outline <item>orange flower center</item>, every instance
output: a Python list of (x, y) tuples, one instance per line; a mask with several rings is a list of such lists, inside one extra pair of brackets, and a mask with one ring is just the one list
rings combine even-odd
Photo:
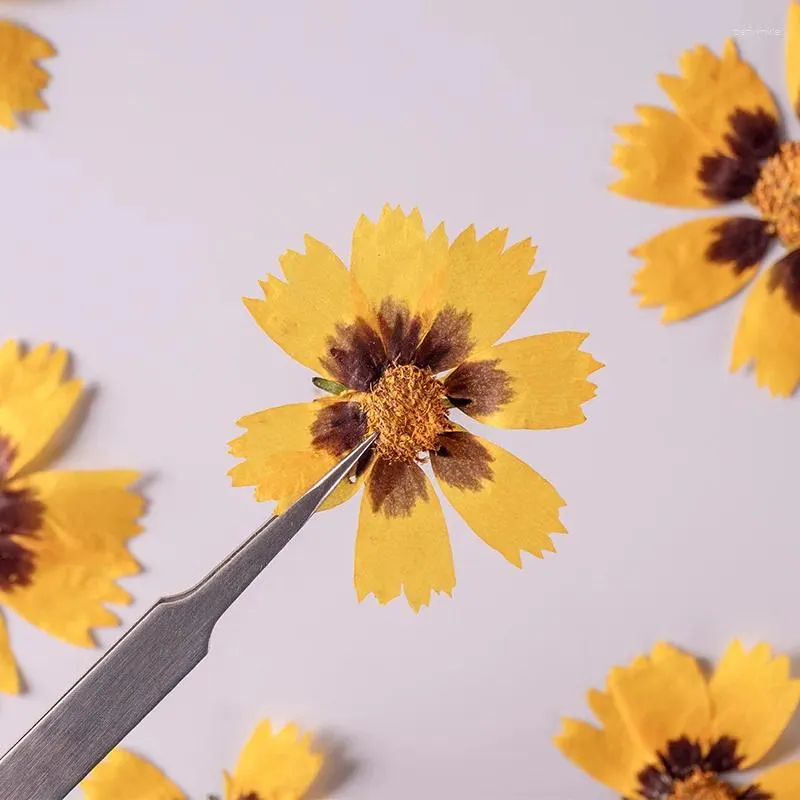
[(790, 141), (782, 144), (778, 152), (763, 164), (759, 177), (749, 199), (786, 246), (792, 248), (800, 245), (800, 141)]
[(443, 385), (431, 372), (412, 365), (390, 366), (369, 392), (365, 393), (360, 400), (367, 417), (368, 430), (380, 433), (376, 447), (379, 455), (390, 461), (422, 461), (427, 451), (436, 449), (438, 433), (452, 428), (447, 413), (446, 399)]
[(738, 795), (733, 787), (719, 779), (715, 773), (701, 771), (697, 771), (685, 779), (676, 781), (669, 796), (669, 800), (736, 800)]

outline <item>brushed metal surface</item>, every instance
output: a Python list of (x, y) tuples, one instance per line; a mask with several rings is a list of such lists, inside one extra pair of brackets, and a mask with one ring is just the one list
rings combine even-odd
[(375, 440), (375, 434), (359, 445), (284, 513), (266, 522), (194, 588), (156, 603), (0, 760), (0, 799), (5, 800), (62, 800), (207, 654), (211, 632), (221, 615), (286, 545)]

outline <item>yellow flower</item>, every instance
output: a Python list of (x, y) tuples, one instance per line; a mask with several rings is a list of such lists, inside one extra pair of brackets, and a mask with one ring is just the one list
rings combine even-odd
[[(225, 772), (226, 800), (302, 800), (321, 769), (323, 757), (311, 751), (310, 734), (300, 736), (296, 725), (289, 725), (274, 734), (268, 721), (259, 724), (242, 751), (232, 775)], [(149, 762), (126, 750), (117, 747), (80, 785), (87, 800), (186, 800), (186, 795), (168, 778)]]
[(16, 128), (16, 115), (47, 109), (47, 104), (41, 99), (40, 92), (48, 85), (50, 75), (36, 63), (38, 60), (55, 56), (55, 50), (49, 42), (26, 28), (5, 20), (0, 20), (0, 126), (10, 129)]
[[(688, 318), (735, 295), (753, 280), (774, 239), (789, 252), (757, 278), (747, 300), (734, 338), (730, 367), (733, 372), (753, 362), (758, 386), (766, 386), (774, 396), (791, 396), (800, 380), (800, 141), (782, 141), (779, 113), (771, 94), (752, 67), (739, 57), (733, 41), (726, 41), (721, 59), (703, 46), (685, 52), (680, 59), (681, 76), (659, 75), (659, 83), (674, 105), (675, 112), (652, 106), (638, 106), (640, 124), (619, 126), (616, 130), (625, 142), (616, 144), (612, 161), (624, 174), (611, 188), (618, 193), (639, 200), (687, 208), (711, 208), (730, 201), (745, 200), (757, 215), (707, 216), (673, 227), (635, 248), (631, 253), (644, 261), (633, 285), (644, 307), (662, 306), (664, 323)], [(790, 105), (800, 114), (800, 1), (791, 0), (786, 30), (786, 68)]]
[(628, 800), (794, 800), (800, 796), (800, 761), (774, 767), (746, 782), (735, 773), (750, 769), (768, 753), (792, 719), (800, 696), (800, 681), (789, 678), (789, 659), (785, 656), (772, 658), (769, 646), (761, 643), (748, 652), (738, 641), (732, 642), (710, 679), (706, 678), (696, 660), (667, 644), (658, 643), (649, 656), (641, 656), (626, 667), (614, 667), (608, 675), (606, 691), (590, 690), (587, 700), (601, 727), (567, 718), (555, 742), (562, 753), (588, 774)]
[[(118, 625), (118, 618), (104, 606), (109, 603), (129, 604), (131, 597), (115, 583), (118, 578), (138, 573), (138, 565), (126, 548), (126, 541), (140, 530), (136, 522), (143, 509), (142, 499), (126, 489), (139, 477), (137, 472), (125, 470), (101, 471), (38, 471), (52, 456), (60, 443), (57, 439), (81, 395), (81, 381), (62, 379), (68, 353), (43, 344), (24, 355), (13, 340), (0, 347), (0, 603), (51, 635), (78, 646), (94, 646), (91, 628)], [(3, 618), (0, 613), (0, 691), (15, 693), (20, 690), (20, 681)]]
[(601, 365), (579, 348), (586, 333), (552, 333), (496, 344), (537, 293), (545, 273), (530, 273), (536, 251), (528, 238), (506, 248), (506, 230), (494, 230), (479, 240), (472, 225), (449, 244), (442, 224), (427, 235), (420, 214), (385, 207), (377, 224), (361, 216), (353, 234), (350, 270), (326, 245), (306, 236), (304, 253), (288, 252), (280, 259), (286, 281), (270, 275), (262, 285), (266, 299), (247, 299), (245, 304), (264, 331), (293, 358), (324, 377), (314, 380), (335, 396), (261, 411), (238, 421), (247, 432), (231, 443), (231, 453), (245, 460), (230, 470), (234, 486), (253, 485), (257, 501), (276, 500), (280, 512), (371, 431), (380, 433), (376, 446), (327, 502), (326, 508), (345, 501), (365, 483), (356, 542), (355, 584), (359, 600), (371, 593), (383, 604), (404, 593), (415, 610), (428, 603), (432, 591), (450, 593), (456, 582), (447, 528), (436, 494), (420, 464), (428, 461), (443, 493), (480, 538), (519, 568), (522, 550), (539, 557), (554, 548), (549, 535), (565, 531), (558, 517), (563, 501), (548, 482), (515, 456), (449, 420), (453, 407), (486, 424), (508, 428), (549, 429), (583, 423), (582, 404), (594, 396), (595, 386), (585, 378)]

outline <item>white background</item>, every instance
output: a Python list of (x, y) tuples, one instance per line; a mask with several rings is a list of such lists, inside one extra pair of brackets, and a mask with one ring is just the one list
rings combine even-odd
[[(127, 744), (154, 759), (196, 800), (221, 789), (221, 778), (259, 718), (297, 721), (334, 754), (317, 797), (357, 800), (582, 800), (612, 796), (561, 757), (550, 742), (562, 715), (586, 715), (584, 691), (661, 638), (713, 659), (735, 635), (798, 654), (798, 400), (775, 401), (748, 376), (726, 373), (730, 342), (743, 297), (688, 323), (666, 328), (628, 294), (635, 265), (628, 248), (690, 215), (624, 200), (608, 192), (613, 124), (633, 121), (634, 103), (663, 101), (654, 74), (676, 69), (679, 52), (701, 42), (718, 49), (737, 28), (783, 28), (785, 0), (631, 0), (534, 3), (449, 0), (270, 2), (255, 0), (34, 0), (2, 5), (3, 12), (49, 36), (60, 50), (47, 96), (53, 111), (35, 116), (31, 129), (0, 137), (1, 335), (56, 342), (74, 352), (77, 373), (97, 388), (91, 413), (62, 468), (135, 467), (149, 475), (147, 529), (133, 547), (147, 572), (126, 582), (138, 601), (121, 615), (128, 626), (159, 596), (191, 585), (269, 513), (226, 477), (236, 418), (267, 406), (312, 398), (311, 376), (262, 335), (242, 304), (286, 248), (299, 248), (309, 232), (347, 258), (353, 225), (362, 211), (374, 218), (385, 202), (420, 208), (430, 227), (444, 219), (451, 236), (473, 221), (481, 232), (509, 225), (511, 241), (531, 235), (540, 246), (537, 266), (549, 270), (545, 286), (511, 334), (573, 329), (592, 332), (586, 346), (605, 364), (586, 425), (564, 431), (491, 433), (550, 479), (568, 502), (557, 552), (517, 570), (481, 543), (448, 508), (458, 581), (454, 598), (439, 597), (418, 616), (402, 601), (357, 603), (352, 583), (356, 501), (315, 519), (221, 621), (206, 660), (129, 738)], [(12, 617), (13, 642), (31, 691), (0, 701), (0, 745), (9, 745), (99, 653), (65, 646)], [(783, 35), (750, 33), (739, 42), (785, 107)], [(121, 631), (105, 631), (98, 638), (107, 647)]]

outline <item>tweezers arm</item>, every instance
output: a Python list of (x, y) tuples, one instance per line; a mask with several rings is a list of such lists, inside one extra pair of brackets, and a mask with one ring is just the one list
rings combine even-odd
[(354, 465), (375, 439), (374, 435), (362, 443), (284, 513), (268, 521), (192, 590), (159, 601), (62, 697), (41, 720), (0, 759), (0, 799), (5, 800), (62, 800), (208, 653), (211, 631), (221, 615), (285, 546)]
[(212, 624), (201, 625), (181, 599), (165, 599), (156, 604), (51, 710), (5, 757), (0, 768), (0, 784), (4, 800), (61, 800), (114, 746), (154, 708), (171, 688), (178, 684), (207, 653)]

